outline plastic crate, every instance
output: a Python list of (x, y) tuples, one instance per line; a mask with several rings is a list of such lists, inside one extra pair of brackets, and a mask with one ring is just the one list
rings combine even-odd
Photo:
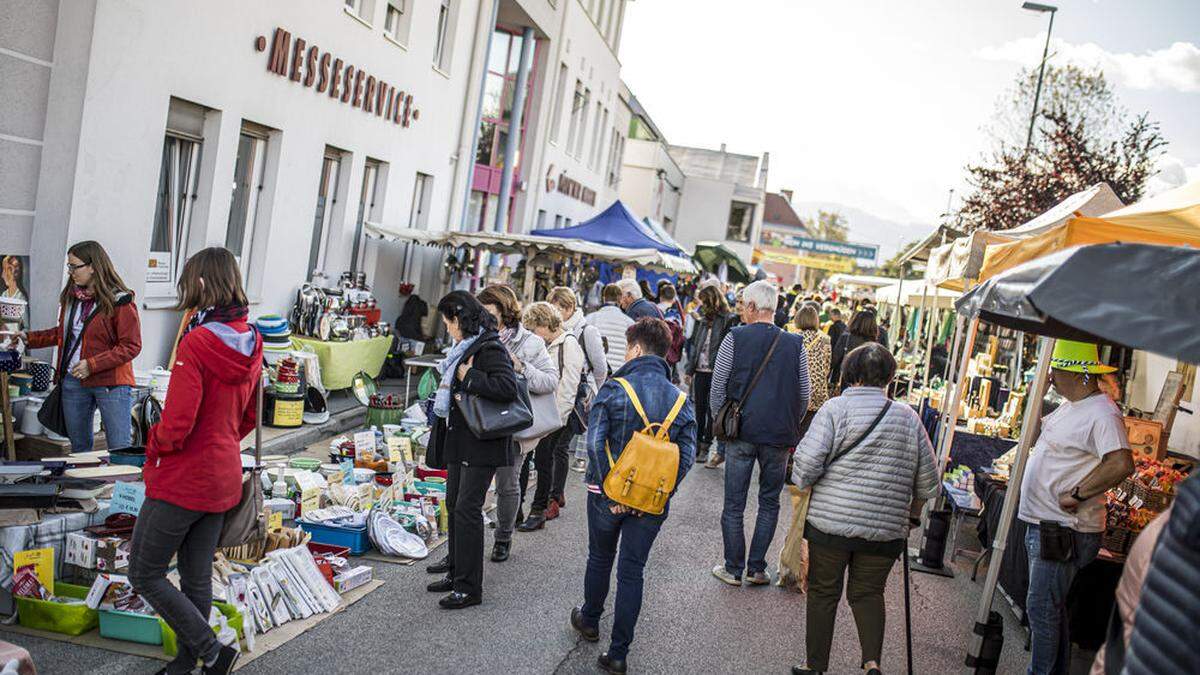
[(312, 523), (301, 520), (297, 522), (304, 531), (311, 534), (313, 542), (324, 544), (347, 547), (352, 555), (360, 555), (369, 551), (371, 547), (366, 526), (359, 528), (345, 527)]
[(99, 610), (99, 624), (101, 636), (108, 638), (153, 645), (160, 645), (164, 642), (159, 616), (116, 610)]
[[(98, 612), (83, 605), (71, 605), (29, 598), (15, 597), (18, 615), (18, 623), (24, 627), (74, 636), (80, 635), (96, 628), (99, 622)], [(86, 598), (90, 588), (59, 582), (55, 582), (55, 595), (82, 600)]]
[[(239, 640), (244, 639), (244, 622), (243, 615), (232, 605), (215, 600), (212, 605), (227, 618), (228, 625), (236, 631)], [(162, 642), (164, 654), (173, 657), (178, 653), (178, 643), (176, 634), (166, 622), (160, 618), (159, 620), (162, 633)], [(213, 629), (215, 633), (219, 631), (219, 627)]]
[(320, 543), (310, 540), (306, 545), (310, 552), (313, 556), (328, 554), (343, 557), (347, 556), (351, 554), (351, 550), (348, 546), (343, 546)]

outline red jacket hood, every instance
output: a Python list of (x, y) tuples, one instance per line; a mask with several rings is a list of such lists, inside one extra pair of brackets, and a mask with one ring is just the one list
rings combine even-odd
[(214, 322), (203, 324), (190, 332), (186, 339), (191, 342), (190, 347), (206, 366), (206, 371), (216, 376), (219, 380), (228, 384), (243, 382), (248, 378), (252, 378), (252, 368), (262, 361), (262, 342), (258, 333), (244, 321), (226, 323)]

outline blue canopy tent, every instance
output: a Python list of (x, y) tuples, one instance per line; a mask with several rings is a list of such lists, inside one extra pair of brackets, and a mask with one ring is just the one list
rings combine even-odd
[(559, 229), (543, 229), (532, 231), (532, 235), (577, 239), (612, 246), (635, 249), (651, 248), (668, 254), (689, 258), (690, 256), (678, 246), (665, 243), (652, 233), (651, 229), (636, 218), (621, 201), (617, 200), (601, 213), (589, 220), (571, 227)]

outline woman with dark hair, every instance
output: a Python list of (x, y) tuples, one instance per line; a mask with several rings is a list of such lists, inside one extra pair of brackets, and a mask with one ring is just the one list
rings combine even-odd
[(92, 450), (94, 412), (99, 408), (105, 430), (107, 446), (111, 449), (130, 447), (131, 441), (131, 388), (134, 383), (132, 361), (141, 351), (140, 322), (132, 291), (125, 285), (103, 247), (96, 241), (82, 241), (70, 247), (67, 257), (68, 279), (60, 295), (59, 323), (56, 327), (28, 333), (27, 342), (30, 348), (57, 347), (59, 351), (56, 378), (62, 389), (62, 405), (72, 453), (88, 452)]
[[(476, 295), (482, 305), (497, 321), (499, 337), (512, 359), (514, 371), (525, 377), (531, 398), (531, 405), (535, 418), (532, 430), (550, 428), (557, 429), (560, 425), (555, 415), (553, 421), (540, 419), (546, 410), (557, 410), (554, 402), (559, 381), (558, 368), (551, 358), (544, 340), (524, 327), (521, 322), (522, 308), (514, 291), (506, 285), (490, 285)], [(540, 439), (535, 430), (514, 439), (518, 451), (511, 466), (496, 468), (497, 519), (493, 550), (490, 559), (494, 562), (505, 562), (509, 557), (513, 533), (516, 525), (524, 520), (523, 506), (524, 484), (517, 481)], [(449, 558), (441, 566), (444, 572), (449, 566)]]
[[(243, 476), (240, 443), (257, 423), (257, 394), (262, 368), (262, 339), (247, 321), (248, 305), (237, 261), (229, 250), (211, 246), (189, 258), (180, 276), (178, 309), (193, 313), (179, 343), (161, 421), (150, 430), (143, 473), (147, 492), (133, 532), (129, 578), (135, 590), (146, 599), (179, 636), (178, 656), (159, 673), (191, 673), (201, 659), (204, 673), (231, 673), (239, 652), (217, 641), (208, 623), (212, 597), (212, 564), (226, 513), (241, 501)], [(172, 558), (176, 556), (180, 583), (178, 590), (166, 577)]]
[(712, 419), (709, 402), (715, 357), (722, 341), (734, 324), (734, 318), (725, 299), (715, 286), (709, 285), (700, 289), (698, 296), (700, 303), (697, 322), (693, 329), (687, 350), (691, 357), (688, 362), (687, 373), (691, 380), (691, 392), (694, 404), (697, 423), (697, 462), (707, 462), (709, 448), (713, 442)]
[(429, 585), (429, 592), (449, 592), (438, 604), (444, 609), (461, 609), (482, 603), (482, 564), (484, 540), (483, 507), (487, 491), (498, 468), (512, 466), (514, 451), (511, 436), (483, 441), (473, 435), (456, 402), (466, 395), (476, 396), (500, 403), (512, 403), (518, 399), (518, 386), (510, 356), (497, 334), (495, 319), (474, 296), (465, 291), (453, 291), (439, 301), (438, 310), (447, 331), (454, 343), (438, 367), (441, 377), (434, 401), (435, 422), (430, 451), (448, 470), (446, 502), (450, 510), (449, 533), (449, 563), (446, 577)]
[(806, 628), (806, 665), (792, 667), (794, 675), (828, 672), (835, 619), (844, 588), (856, 623), (861, 644), (861, 666), (869, 675), (879, 675), (885, 620), (884, 592), (890, 571), (907, 542), (910, 527), (916, 525), (924, 502), (937, 494), (938, 480), (932, 446), (917, 414), (908, 405), (892, 405), (886, 392), (896, 370), (895, 358), (880, 344), (866, 344), (855, 349), (845, 357), (842, 379), (847, 389), (820, 408), (795, 454), (792, 478), (797, 487), (812, 489), (804, 534), (809, 544), (809, 587)]
[(842, 363), (847, 354), (863, 344), (872, 343), (879, 343), (879, 330), (876, 313), (871, 309), (862, 309), (854, 314), (846, 330), (832, 346), (831, 360), (829, 378), (835, 392), (841, 389), (843, 385), (841, 377)]

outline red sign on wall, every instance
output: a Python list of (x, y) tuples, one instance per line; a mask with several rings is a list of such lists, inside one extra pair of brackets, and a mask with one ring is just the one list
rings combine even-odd
[[(270, 42), (267, 65), (268, 71), (291, 80), (335, 100), (405, 127), (419, 118), (420, 110), (414, 107), (412, 95), (325, 51), (301, 38), (292, 36), (290, 32), (277, 27)], [(268, 41), (265, 36), (257, 36), (254, 47), (260, 52), (267, 51)]]

